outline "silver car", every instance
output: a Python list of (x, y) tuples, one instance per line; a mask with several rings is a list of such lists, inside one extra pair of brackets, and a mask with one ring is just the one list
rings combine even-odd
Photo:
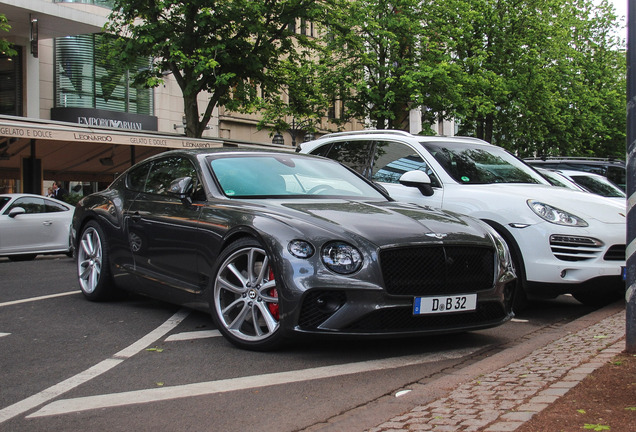
[(61, 201), (31, 194), (0, 194), (0, 256), (7, 256), (14, 261), (32, 260), (39, 254), (63, 253), (71, 254), (70, 230), (74, 209), (71, 205)]

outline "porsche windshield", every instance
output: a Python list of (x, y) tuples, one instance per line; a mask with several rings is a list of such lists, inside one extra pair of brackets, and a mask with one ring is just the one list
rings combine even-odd
[(550, 184), (539, 175), (539, 174), (519, 160), (501, 148), (461, 143), (436, 142), (421, 143), (453, 179), (461, 184), (521, 183)]
[(292, 155), (265, 154), (257, 156), (251, 155), (240, 155), (224, 156), (212, 159), (210, 163), (213, 171), (225, 195), (229, 197), (340, 197), (349, 197), (379, 200), (387, 200), (382, 194), (362, 179), (341, 165), (328, 160)]

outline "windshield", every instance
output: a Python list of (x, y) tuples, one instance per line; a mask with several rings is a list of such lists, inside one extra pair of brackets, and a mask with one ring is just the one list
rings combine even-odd
[(473, 145), (465, 143), (433, 142), (423, 142), (422, 144), (453, 179), (461, 184), (521, 183), (550, 184), (533, 170), (522, 162), (501, 148), (497, 147), (488, 147), (481, 145)]
[(240, 155), (224, 156), (210, 160), (212, 169), (225, 195), (229, 197), (269, 198), (276, 197), (285, 198), (310, 197), (314, 198), (335, 197), (350, 197), (381, 200), (387, 200), (383, 195), (364, 180), (343, 166), (332, 161), (293, 155), (264, 154), (266, 155)]

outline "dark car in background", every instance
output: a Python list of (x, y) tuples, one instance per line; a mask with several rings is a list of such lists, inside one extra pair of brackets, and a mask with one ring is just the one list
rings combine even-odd
[(583, 171), (598, 174), (605, 177), (624, 191), (626, 190), (626, 166), (625, 161), (615, 159), (601, 158), (569, 157), (546, 157), (542, 158), (527, 158), (523, 161), (532, 166), (555, 170), (564, 170)]
[(511, 304), (515, 277), (506, 243), (492, 228), (476, 219), (412, 204), (394, 202), (384, 191), (349, 169), (329, 159), (291, 153), (224, 149), (199, 151), (170, 151), (139, 163), (117, 178), (107, 189), (80, 200), (72, 222), (77, 250), (77, 269), (80, 288), (89, 300), (105, 300), (121, 288), (193, 308), (210, 311), (220, 331), (233, 343), (246, 349), (263, 350), (276, 348), (292, 335), (310, 334), (348, 337), (414, 335), (463, 331), (497, 326), (512, 318)]

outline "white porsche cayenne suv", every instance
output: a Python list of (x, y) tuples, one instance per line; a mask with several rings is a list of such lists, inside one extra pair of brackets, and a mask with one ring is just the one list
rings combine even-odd
[(328, 134), (316, 140), (303, 143), (298, 151), (334, 159), (383, 186), (394, 199), (466, 214), (483, 220), (499, 232), (509, 244), (519, 282), (516, 292), (515, 307), (519, 310), (525, 306), (528, 297), (552, 298), (568, 292), (584, 304), (598, 306), (611, 302), (624, 294), (626, 226), (626, 207), (600, 196), (552, 186), (533, 169), (504, 149), (475, 138), (431, 136), (416, 136), (402, 131), (380, 130), (367, 130)]

